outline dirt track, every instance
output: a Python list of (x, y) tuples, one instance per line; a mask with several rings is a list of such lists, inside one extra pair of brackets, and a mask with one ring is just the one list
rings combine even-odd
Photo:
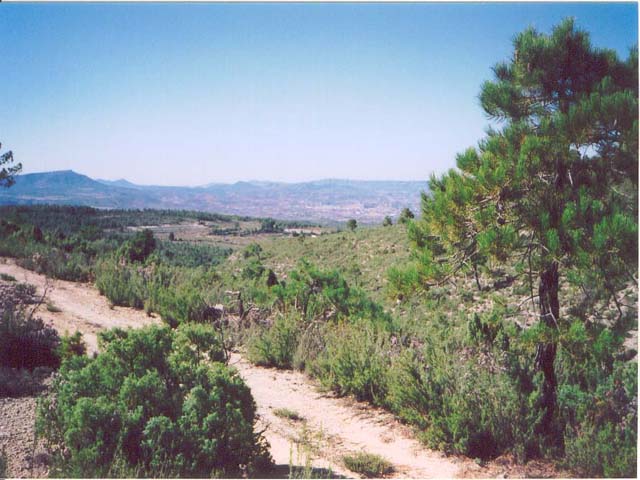
[[(272, 446), (272, 454), (277, 464), (288, 463), (293, 444), (294, 461), (297, 454), (296, 442), (305, 432), (311, 444), (311, 454), (314, 466), (332, 469), (334, 473), (347, 476), (354, 476), (341, 465), (344, 454), (362, 451), (383, 456), (394, 465), (393, 477), (416, 478), (455, 477), (461, 464), (461, 460), (446, 457), (423, 447), (413, 438), (407, 428), (396, 421), (391, 414), (350, 398), (336, 398), (332, 393), (321, 393), (303, 373), (255, 367), (237, 354), (233, 354), (229, 363), (236, 367), (251, 389), (257, 404), (262, 424), (267, 427), (267, 438)], [(304, 419), (296, 421), (282, 419), (274, 414), (275, 409), (287, 408), (300, 414)]]
[[(120, 307), (112, 307), (106, 297), (101, 296), (96, 288), (89, 284), (50, 279), (44, 276), (18, 266), (13, 259), (0, 258), (0, 273), (8, 274), (16, 278), (17, 282), (25, 282), (36, 286), (38, 296), (44, 294), (46, 289), (46, 300), (37, 311), (37, 315), (45, 321), (52, 323), (55, 329), (62, 334), (66, 332), (73, 333), (77, 330), (82, 332), (90, 354), (97, 350), (97, 334), (100, 330), (117, 327), (126, 328), (137, 328), (160, 321), (156, 318), (147, 316), (144, 311)], [(46, 307), (46, 303), (58, 308), (61, 312), (51, 312)]]

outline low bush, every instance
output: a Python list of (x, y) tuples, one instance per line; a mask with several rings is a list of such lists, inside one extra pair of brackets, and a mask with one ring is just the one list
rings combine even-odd
[(585, 391), (577, 385), (564, 385), (559, 388), (558, 399), (560, 416), (564, 424), (565, 464), (585, 476), (624, 477), (633, 478), (637, 477), (637, 405), (638, 371), (636, 362), (626, 363), (616, 362), (610, 375), (592, 392)]
[(82, 332), (77, 331), (72, 335), (63, 335), (60, 344), (57, 348), (56, 352), (61, 361), (67, 360), (74, 356), (82, 356), (86, 354), (87, 350), (87, 346), (82, 337)]
[(323, 385), (336, 391), (342, 395), (353, 395), (360, 400), (368, 400), (379, 405), (384, 404), (387, 390), (386, 375), (389, 360), (388, 335), (386, 331), (380, 331), (372, 324), (363, 319), (352, 324), (342, 323), (329, 330), (325, 339), (326, 348), (311, 365), (311, 372), (318, 377)]
[(303, 420), (303, 418), (297, 411), (291, 410), (287, 408), (279, 408), (273, 410), (274, 415), (275, 415), (279, 417), (284, 418), (295, 421), (299, 421)]
[(32, 254), (18, 260), (18, 264), (23, 267), (51, 277), (69, 281), (79, 281), (84, 282), (88, 281), (92, 278), (91, 265), (91, 260), (87, 256), (80, 252), (66, 252), (63, 250), (45, 245), (38, 245), (32, 249)]
[(118, 256), (124, 258), (131, 263), (144, 262), (153, 252), (156, 248), (157, 243), (152, 231), (148, 229), (144, 229), (138, 232), (130, 239), (125, 242), (119, 249)]
[(303, 259), (297, 268), (288, 274), (287, 282), (273, 286), (272, 290), (275, 297), (275, 304), (282, 312), (296, 310), (304, 320), (309, 321), (321, 318), (335, 321), (344, 320), (353, 321), (364, 317), (370, 322), (387, 326), (391, 321), (390, 317), (379, 304), (372, 301), (361, 289), (350, 286), (342, 274), (336, 270), (323, 270)]
[(249, 360), (258, 365), (269, 366), (280, 368), (292, 368), (295, 353), (297, 349), (300, 330), (300, 324), (295, 314), (289, 314), (285, 315), (277, 315), (273, 324), (269, 327), (255, 326), (249, 337), (247, 347), (247, 352)]
[(206, 268), (188, 269), (177, 267), (168, 267), (160, 265), (154, 265), (145, 283), (147, 301), (146, 305), (148, 309), (159, 313), (163, 320), (172, 326), (187, 322), (209, 322), (216, 319), (210, 317), (209, 304), (217, 302), (221, 295), (220, 290), (220, 283), (215, 272)]
[(33, 317), (22, 308), (11, 303), (5, 303), (0, 310), (0, 366), (14, 368), (33, 369), (40, 366), (44, 366), (56, 368), (61, 363), (56, 351), (60, 343), (60, 338), (54, 328), (45, 324), (41, 319)]
[(138, 330), (111, 330), (99, 335), (101, 351), (95, 358), (74, 357), (64, 362), (52, 388), (52, 394), (41, 402), (38, 409), (37, 429), (53, 453), (52, 474), (62, 476), (101, 477), (122, 476), (183, 477), (234, 477), (266, 471), (270, 463), (266, 442), (254, 429), (255, 405), (248, 388), (235, 372), (219, 360), (224, 357), (218, 342), (209, 343), (216, 335), (210, 327), (181, 325), (176, 331), (153, 326)]
[(47, 302), (46, 304), (46, 308), (48, 312), (54, 313), (58, 313), (62, 312), (62, 310), (51, 302)]
[(146, 297), (146, 293), (143, 276), (136, 268), (126, 265), (118, 265), (110, 258), (101, 260), (97, 263), (95, 269), (96, 273), (95, 284), (101, 294), (107, 297), (114, 305), (121, 306), (128, 306), (140, 309), (144, 308), (144, 301)]
[(384, 476), (393, 472), (393, 467), (391, 463), (381, 456), (369, 453), (360, 452), (352, 455), (347, 455), (343, 457), (343, 461), (346, 467), (351, 471), (365, 476), (371, 478), (379, 478)]
[(217, 266), (229, 256), (232, 250), (207, 244), (202, 245), (185, 242), (170, 241), (157, 242), (155, 257), (154, 261), (162, 265), (182, 267), (195, 268), (204, 266), (209, 267)]

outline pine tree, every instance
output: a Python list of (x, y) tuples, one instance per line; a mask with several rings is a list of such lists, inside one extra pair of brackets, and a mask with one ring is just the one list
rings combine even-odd
[(592, 47), (587, 33), (576, 28), (572, 19), (567, 19), (547, 35), (528, 29), (516, 36), (511, 60), (494, 66), (494, 79), (482, 85), (480, 98), (483, 109), (499, 128), (492, 128), (478, 145), (457, 156), (457, 168), (430, 180), (430, 194), (422, 197), (422, 220), (409, 225), (409, 233), (418, 259), (420, 282), (426, 287), (448, 281), (463, 271), (475, 271), (489, 260), (504, 262), (511, 260), (524, 274), (520, 279), (530, 284), (532, 301), (538, 303), (540, 321), (550, 333), (537, 345), (536, 366), (544, 375), (542, 398), (544, 413), (538, 432), (551, 434), (556, 396), (556, 377), (554, 365), (557, 343), (553, 334), (561, 325), (559, 289), (560, 277), (580, 286), (596, 284), (611, 299), (629, 281), (637, 282), (638, 128), (638, 55), (636, 46), (625, 61), (620, 60), (614, 51)]
[(404, 207), (399, 216), (398, 223), (407, 224), (410, 220), (414, 219), (414, 215), (412, 211), (407, 207)]
[[(17, 163), (13, 165), (11, 165), (14, 161), (12, 150), (7, 152), (0, 154), (0, 167), (2, 167), (0, 170), (0, 187), (11, 187), (15, 182), (14, 176), (18, 174), (21, 171), (22, 167), (21, 163)], [(1, 143), (0, 146), (1, 149)]]

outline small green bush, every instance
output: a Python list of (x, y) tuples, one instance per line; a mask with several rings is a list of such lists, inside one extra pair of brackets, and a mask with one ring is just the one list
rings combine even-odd
[(143, 276), (137, 269), (128, 265), (118, 265), (113, 257), (107, 257), (97, 263), (95, 269), (96, 273), (95, 284), (101, 294), (107, 297), (114, 305), (123, 306), (128, 306), (140, 309), (144, 308), (144, 302), (147, 296)]
[(255, 257), (260, 260), (260, 255), (261, 255), (263, 251), (262, 247), (257, 243), (253, 242), (248, 245), (247, 246), (243, 252), (243, 258), (247, 259), (251, 257)]
[(147, 229), (144, 229), (136, 233), (135, 236), (123, 244), (120, 250), (121, 255), (130, 262), (135, 263), (135, 262), (142, 263), (151, 255), (156, 248), (157, 243), (151, 230)]
[(362, 452), (351, 455), (347, 455), (343, 457), (343, 461), (346, 467), (353, 472), (363, 475), (370, 478), (377, 478), (382, 477), (393, 472), (393, 466), (389, 461), (378, 455)]
[(64, 362), (54, 383), (51, 396), (42, 400), (38, 408), (37, 429), (53, 454), (52, 475), (74, 477), (150, 476), (155, 477), (234, 477), (266, 471), (270, 464), (266, 441), (254, 431), (255, 407), (250, 391), (234, 370), (215, 359), (223, 358), (219, 342), (208, 343), (217, 334), (203, 325), (193, 326), (182, 325), (175, 330), (153, 326), (138, 330), (112, 330), (99, 334), (101, 353), (93, 358), (74, 356)]
[(60, 342), (60, 338), (54, 328), (46, 324), (40, 319), (27, 314), (25, 310), (10, 303), (3, 305), (3, 311), (0, 311), (0, 366), (14, 368), (34, 369), (35, 367), (44, 366), (57, 368), (60, 362), (56, 351)]
[(458, 358), (453, 362), (447, 353), (436, 346), (427, 344), (421, 351), (404, 350), (393, 362), (388, 374), (388, 405), (401, 419), (419, 428), (421, 438), (432, 448), (468, 455), (473, 458), (490, 459), (505, 450), (513, 451), (519, 460), (523, 461), (536, 452), (537, 447), (534, 429), (537, 422), (536, 392), (527, 393), (520, 390), (515, 382), (504, 373), (488, 371), (471, 359), (465, 360)]
[(280, 368), (291, 368), (298, 343), (300, 328), (295, 314), (277, 315), (271, 327), (255, 327), (248, 340), (247, 349), (248, 358), (252, 362), (258, 365), (270, 366)]
[(303, 420), (303, 417), (297, 412), (293, 410), (291, 410), (287, 408), (278, 408), (273, 410), (274, 415), (278, 416), (279, 417), (284, 418), (295, 421), (299, 421)]
[(342, 395), (353, 395), (360, 400), (368, 400), (379, 405), (384, 404), (387, 389), (386, 380), (386, 374), (389, 359), (387, 345), (387, 333), (378, 331), (372, 324), (364, 320), (360, 320), (353, 324), (343, 323), (330, 330), (326, 338), (326, 348), (312, 365), (311, 370), (320, 380), (323, 385), (336, 391)]
[(65, 335), (61, 338), (61, 342), (56, 352), (61, 361), (64, 361), (74, 356), (82, 356), (86, 354), (87, 350), (87, 346), (83, 339), (82, 333), (80, 331), (76, 331), (73, 335)]
[(560, 416), (565, 425), (564, 439), (565, 443), (565, 464), (585, 476), (624, 477), (635, 478), (637, 474), (637, 400), (638, 376), (637, 363), (631, 362), (627, 364), (616, 362), (609, 377), (601, 382), (595, 392), (584, 391), (577, 385), (564, 385), (559, 388), (558, 399)]

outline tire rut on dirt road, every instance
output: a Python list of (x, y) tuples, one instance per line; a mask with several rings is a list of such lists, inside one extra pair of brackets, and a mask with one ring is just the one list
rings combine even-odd
[[(388, 412), (349, 398), (339, 398), (332, 394), (320, 392), (315, 384), (300, 372), (270, 369), (252, 365), (239, 354), (232, 354), (230, 362), (239, 372), (252, 391), (262, 423), (267, 427), (266, 437), (272, 445), (272, 454), (277, 464), (288, 463), (293, 449), (295, 460), (296, 446), (300, 441), (301, 431), (305, 434), (309, 443), (314, 466), (329, 468), (337, 474), (352, 477), (353, 473), (348, 471), (342, 464), (342, 455), (364, 452), (380, 455), (393, 464), (394, 471), (390, 476), (404, 478), (454, 478), (464, 460), (444, 456), (421, 445), (410, 433), (409, 429), (401, 424)], [(277, 416), (273, 411), (285, 408), (299, 413), (304, 419), (296, 422)]]

